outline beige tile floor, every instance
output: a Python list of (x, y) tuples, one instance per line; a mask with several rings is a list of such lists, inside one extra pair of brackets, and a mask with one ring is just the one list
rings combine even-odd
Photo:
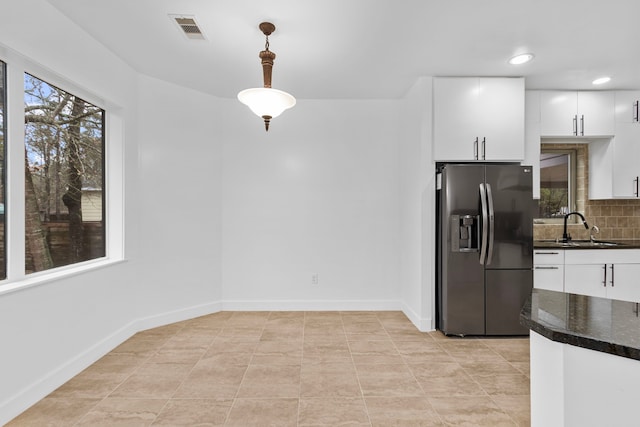
[(222, 312), (138, 333), (12, 421), (9, 426), (370, 426), (529, 426), (529, 347), (527, 338), (448, 338), (438, 332), (420, 333), (401, 312)]

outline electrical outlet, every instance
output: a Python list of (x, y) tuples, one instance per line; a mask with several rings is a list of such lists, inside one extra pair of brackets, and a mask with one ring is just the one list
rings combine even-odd
[(313, 273), (311, 276), (311, 284), (314, 285), (318, 285), (319, 283), (319, 274), (317, 273)]

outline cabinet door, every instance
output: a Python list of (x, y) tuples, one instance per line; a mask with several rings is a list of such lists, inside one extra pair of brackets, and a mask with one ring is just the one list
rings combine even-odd
[(616, 123), (638, 123), (638, 102), (640, 99), (640, 91), (617, 91), (615, 94), (615, 119)]
[(640, 174), (640, 125), (632, 123), (618, 123), (616, 126), (616, 134), (613, 140), (613, 196), (623, 198), (638, 198), (638, 178)]
[(434, 160), (439, 161), (465, 161), (476, 160), (474, 154), (474, 142), (479, 136), (477, 127), (478, 113), (478, 78), (435, 78), (434, 83)]
[(546, 136), (575, 136), (576, 123), (575, 120), (577, 113), (577, 93), (573, 91), (542, 91), (540, 95), (541, 115), (541, 135)]
[(640, 302), (640, 286), (638, 282), (638, 277), (640, 277), (640, 264), (610, 264), (607, 278), (608, 282), (607, 293), (607, 298), (635, 302)]
[(604, 282), (606, 264), (567, 264), (565, 267), (564, 292), (585, 295), (600, 297), (606, 297), (607, 288)]
[(578, 136), (607, 136), (614, 135), (615, 129), (615, 99), (614, 92), (610, 91), (583, 91), (577, 93), (578, 107), (577, 113), (578, 117)]
[(614, 149), (612, 139), (600, 139), (589, 143), (589, 169), (588, 178), (589, 182), (588, 189), (589, 199), (611, 199), (613, 196), (613, 178), (614, 172), (613, 155)]
[(478, 133), (481, 141), (484, 140), (485, 161), (518, 161), (524, 159), (524, 131), (525, 101), (524, 78), (480, 78), (478, 88), (479, 109), (478, 114)]
[(522, 164), (532, 166), (532, 182), (533, 186), (532, 190), (533, 194), (533, 199), (540, 199), (540, 145), (541, 141), (540, 136), (540, 123), (530, 122), (525, 124), (525, 157)]

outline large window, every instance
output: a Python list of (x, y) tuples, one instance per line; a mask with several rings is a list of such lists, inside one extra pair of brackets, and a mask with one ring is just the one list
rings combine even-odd
[(72, 94), (29, 74), (24, 75), (26, 171), (25, 175), (25, 272), (30, 273), (76, 263), (105, 256), (105, 235), (104, 110)]

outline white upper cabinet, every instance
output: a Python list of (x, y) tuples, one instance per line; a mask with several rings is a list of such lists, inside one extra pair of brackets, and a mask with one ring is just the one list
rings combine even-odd
[(630, 123), (616, 123), (616, 135), (613, 140), (613, 165), (612, 169), (613, 177), (612, 181), (613, 193), (613, 197), (618, 198), (639, 198), (640, 156), (640, 124)]
[(524, 78), (487, 78), (445, 77), (434, 79), (434, 160), (439, 161), (519, 161), (524, 159)]
[(526, 91), (525, 96), (525, 157), (522, 164), (532, 166), (533, 198), (540, 199), (540, 145), (541, 141), (540, 134), (540, 91)]
[(620, 198), (638, 198), (640, 188), (640, 131), (639, 112), (640, 91), (616, 91), (615, 96), (615, 118), (616, 122), (615, 137), (613, 141), (613, 197)]
[(615, 99), (614, 92), (608, 91), (541, 91), (541, 136), (609, 136), (614, 134), (615, 128)]
[(616, 123), (639, 123), (639, 115), (640, 91), (617, 91), (615, 94), (615, 119)]

